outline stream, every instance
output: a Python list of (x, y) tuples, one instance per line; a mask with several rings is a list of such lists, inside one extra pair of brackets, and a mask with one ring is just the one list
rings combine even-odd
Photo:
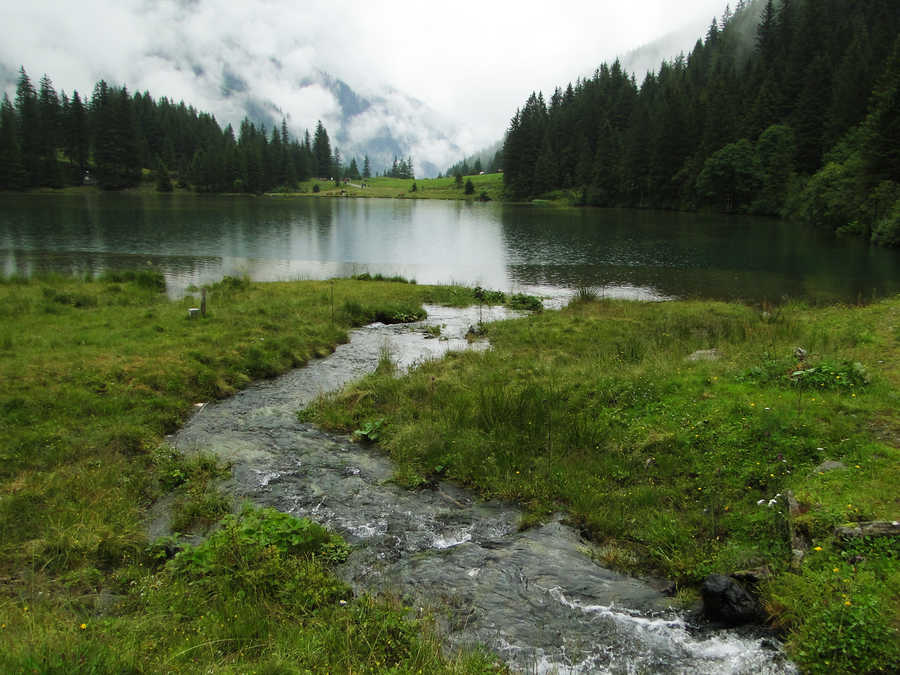
[[(795, 673), (774, 640), (745, 632), (703, 630), (669, 607), (667, 598), (649, 583), (602, 568), (587, 555), (589, 547), (575, 531), (557, 520), (520, 532), (517, 527), (522, 511), (512, 504), (483, 500), (451, 483), (442, 482), (429, 489), (410, 491), (392, 482), (393, 464), (387, 456), (298, 420), (297, 412), (320, 394), (335, 390), (373, 370), (386, 349), (403, 370), (427, 359), (439, 358), (450, 349), (488, 348), (485, 342), (470, 344), (464, 339), (467, 328), (480, 320), (493, 321), (517, 315), (503, 308), (463, 309), (427, 306), (427, 321), (393, 326), (374, 324), (351, 332), (351, 339), (330, 356), (271, 380), (257, 383), (226, 400), (206, 405), (169, 441), (180, 450), (211, 452), (232, 463), (233, 473), (226, 488), (242, 499), (317, 521), (340, 533), (355, 549), (337, 572), (358, 591), (394, 593), (415, 607), (433, 608), (450, 647), (483, 645), (506, 661), (514, 670), (529, 673)], [(425, 326), (441, 325), (441, 339), (425, 339)]]

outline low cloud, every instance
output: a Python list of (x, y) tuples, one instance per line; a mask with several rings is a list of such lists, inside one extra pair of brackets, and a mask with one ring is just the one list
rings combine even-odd
[[(82, 0), (76, 4), (36, 0), (26, 3), (7, 3), (0, 11), (0, 22), (5, 28), (0, 53), (6, 91), (13, 95), (15, 70), (23, 64), (35, 82), (47, 72), (58, 88), (89, 94), (98, 78), (189, 104), (214, 114), (220, 123), (238, 125), (248, 109), (270, 104), (274, 116), (285, 115), (292, 131), (298, 135), (321, 119), (332, 135), (360, 148), (386, 128), (408, 143), (415, 160), (442, 167), (500, 138), (511, 116), (532, 90), (551, 91), (553, 87), (589, 74), (601, 63), (685, 24), (698, 26), (697, 36), (720, 9), (718, 0), (692, 0), (676, 3), (659, 0), (634, 0), (630, 3), (562, 2), (550, 9), (547, 3), (499, 1), (473, 6), (379, 0), (363, 3), (346, 0), (261, 0), (236, 4), (227, 0)], [(375, 103), (342, 129), (339, 101), (321, 77), (322, 71), (339, 78)]]

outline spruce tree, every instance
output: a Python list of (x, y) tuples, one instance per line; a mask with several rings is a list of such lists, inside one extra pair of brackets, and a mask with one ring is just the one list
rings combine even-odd
[(17, 128), (17, 120), (15, 110), (7, 95), (5, 93), (0, 108), (0, 190), (19, 190), (26, 187), (26, 178), (19, 145), (19, 136)]
[(331, 147), (327, 132), (320, 119), (316, 127), (312, 149), (315, 160), (315, 171), (317, 176), (321, 178), (330, 178), (333, 171), (332, 164), (332, 154)]
[(81, 184), (88, 164), (89, 141), (87, 113), (77, 90), (75, 90), (64, 123), (64, 147), (67, 155), (77, 168), (77, 177), (76, 184)]
[(19, 146), (24, 174), (24, 187), (33, 187), (39, 185), (41, 181), (41, 153), (42, 147), (40, 123), (37, 94), (24, 68), (20, 67), (16, 91), (15, 105), (17, 116), (17, 127), (19, 139)]

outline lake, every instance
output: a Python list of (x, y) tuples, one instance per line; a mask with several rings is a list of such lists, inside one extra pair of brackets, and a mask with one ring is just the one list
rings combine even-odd
[(366, 272), (405, 276), (421, 283), (456, 283), (551, 294), (583, 286), (593, 287), (608, 296), (645, 298), (694, 297), (777, 302), (787, 297), (819, 302), (866, 300), (900, 292), (900, 251), (873, 247), (856, 239), (838, 239), (827, 233), (776, 220), (746, 217), (631, 210), (581, 209), (451, 201), (85, 193), (72, 195), (0, 194), (0, 271), (7, 276), (51, 272), (86, 275), (113, 268), (151, 266), (161, 270), (175, 296), (186, 287), (220, 279), (224, 275), (247, 275), (254, 280), (285, 280), (344, 276)]

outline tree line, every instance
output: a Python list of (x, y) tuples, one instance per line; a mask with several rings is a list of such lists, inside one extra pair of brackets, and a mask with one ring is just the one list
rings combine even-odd
[(307, 130), (302, 138), (291, 137), (285, 119), (269, 131), (245, 118), (236, 134), (231, 125), (221, 128), (214, 117), (182, 102), (177, 104), (164, 97), (154, 101), (148, 92), (130, 94), (125, 86), (112, 86), (102, 80), (96, 84), (90, 97), (82, 97), (76, 89), (71, 95), (57, 93), (50, 78), (44, 74), (36, 89), (23, 66), (19, 73), (14, 102), (5, 94), (0, 109), (0, 190), (24, 190), (42, 187), (58, 188), (89, 183), (113, 190), (136, 186), (145, 178), (155, 179), (159, 191), (173, 190), (173, 183), (202, 192), (257, 192), (295, 188), (298, 182), (318, 177), (327, 180), (370, 177), (371, 171), (368, 156), (360, 172), (356, 157), (344, 168), (339, 149), (333, 149), (325, 128), (319, 120), (312, 136)]
[(881, 244), (900, 245), (900, 129), (898, 95), (900, 84), (900, 19), (895, 0), (740, 0), (733, 12), (728, 5), (721, 21), (715, 18), (689, 54), (662, 63), (657, 73), (648, 73), (640, 85), (617, 62), (599, 67), (592, 76), (554, 91), (549, 100), (534, 92), (510, 121), (503, 150), (504, 183), (509, 198), (525, 199), (557, 190), (575, 191), (581, 204), (750, 213), (786, 217), (843, 232), (859, 234)]

